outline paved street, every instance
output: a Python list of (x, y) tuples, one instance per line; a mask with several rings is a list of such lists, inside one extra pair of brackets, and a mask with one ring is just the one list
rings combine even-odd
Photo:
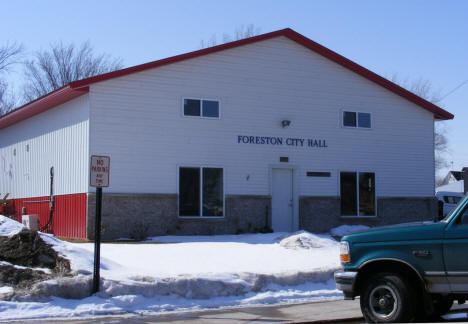
[[(84, 320), (68, 321), (68, 323), (84, 324), (85, 323), (93, 324), (102, 323), (132, 323), (136, 324), (145, 323), (168, 323), (183, 324), (194, 323), (213, 324), (217, 323), (236, 324), (259, 323), (269, 323), (273, 324), (282, 323), (293, 323), (297, 324), (316, 323), (365, 323), (360, 311), (359, 304), (359, 300), (351, 301), (338, 300), (340, 301), (319, 302), (293, 305), (235, 308), (220, 310), (167, 314), (155, 316), (145, 316), (137, 317), (130, 314), (127, 316), (101, 318), (96, 320)], [(444, 316), (443, 322), (468, 322), (468, 305), (454, 305), (451, 314)]]
[(345, 319), (363, 321), (359, 306), (359, 301), (341, 301), (321, 302), (293, 305), (254, 307), (238, 308), (210, 311), (190, 312), (147, 317), (126, 317), (110, 318), (88, 321), (74, 321), (70, 323), (136, 323), (173, 323), (177, 324), (200, 323), (208, 324), (221, 323), (233, 324), (250, 323), (300, 323), (323, 322), (341, 322)]
[(332, 321), (339, 319), (358, 319), (362, 318), (358, 301), (342, 301), (313, 303), (294, 305), (281, 306), (240, 308), (221, 311), (186, 314), (182, 316), (154, 318), (145, 320), (146, 323), (153, 321), (177, 323), (245, 323), (257, 322), (266, 323), (304, 323), (312, 321), (325, 322)]

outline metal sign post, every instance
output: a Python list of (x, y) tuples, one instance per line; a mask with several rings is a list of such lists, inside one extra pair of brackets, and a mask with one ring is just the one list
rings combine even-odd
[(96, 201), (95, 224), (95, 232), (94, 239), (95, 243), (94, 250), (94, 260), (93, 283), (93, 293), (99, 292), (100, 280), (100, 253), (101, 231), (101, 221), (102, 199), (102, 187), (109, 187), (109, 181), (110, 157), (106, 156), (98, 156), (92, 155), (90, 163), (90, 186), (96, 187)]
[(96, 205), (95, 220), (94, 255), (94, 259), (93, 282), (93, 293), (99, 292), (100, 280), (100, 259), (101, 227), (101, 217), (102, 195), (102, 188), (97, 186), (96, 191)]

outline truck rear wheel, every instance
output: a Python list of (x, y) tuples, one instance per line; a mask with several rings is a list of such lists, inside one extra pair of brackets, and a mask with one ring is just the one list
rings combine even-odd
[(368, 322), (377, 323), (382, 323), (409, 322), (414, 320), (414, 310), (412, 306), (414, 293), (412, 288), (400, 275), (392, 273), (380, 273), (373, 276), (365, 282), (361, 291), (360, 305), (362, 313)]

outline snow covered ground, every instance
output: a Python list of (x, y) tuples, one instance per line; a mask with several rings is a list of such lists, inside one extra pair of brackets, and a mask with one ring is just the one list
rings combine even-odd
[[(172, 236), (154, 237), (144, 243), (107, 243), (101, 245), (101, 288), (99, 293), (82, 299), (67, 299), (56, 297), (65, 295), (78, 296), (90, 288), (94, 245), (90, 243), (67, 243), (45, 233), (40, 236), (61, 255), (71, 260), (72, 268), (78, 275), (72, 279), (50, 280), (39, 285), (34, 298), (6, 301), (0, 301), (0, 321), (53, 318), (85, 318), (123, 314), (148, 315), (164, 312), (246, 306), (296, 303), (337, 299), (343, 298), (341, 292), (336, 289), (333, 279), (333, 272), (339, 268), (339, 243), (329, 235), (317, 235), (302, 231), (295, 233), (286, 233), (200, 236)], [(0, 235), (12, 235), (23, 227), (19, 224), (0, 215)], [(9, 287), (0, 287), (0, 296), (13, 293)], [(335, 230), (339, 233), (353, 231), (349, 227)]]

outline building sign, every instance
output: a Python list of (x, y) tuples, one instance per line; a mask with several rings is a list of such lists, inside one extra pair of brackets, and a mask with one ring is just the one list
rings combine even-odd
[(90, 163), (90, 186), (100, 188), (109, 186), (110, 156), (100, 156), (92, 155)]
[(259, 136), (253, 136), (237, 135), (237, 144), (252, 144), (263, 145), (286, 146), (300, 147), (321, 148), (327, 148), (328, 146), (325, 139), (305, 138), (291, 138), (293, 137), (285, 138), (281, 137)]

